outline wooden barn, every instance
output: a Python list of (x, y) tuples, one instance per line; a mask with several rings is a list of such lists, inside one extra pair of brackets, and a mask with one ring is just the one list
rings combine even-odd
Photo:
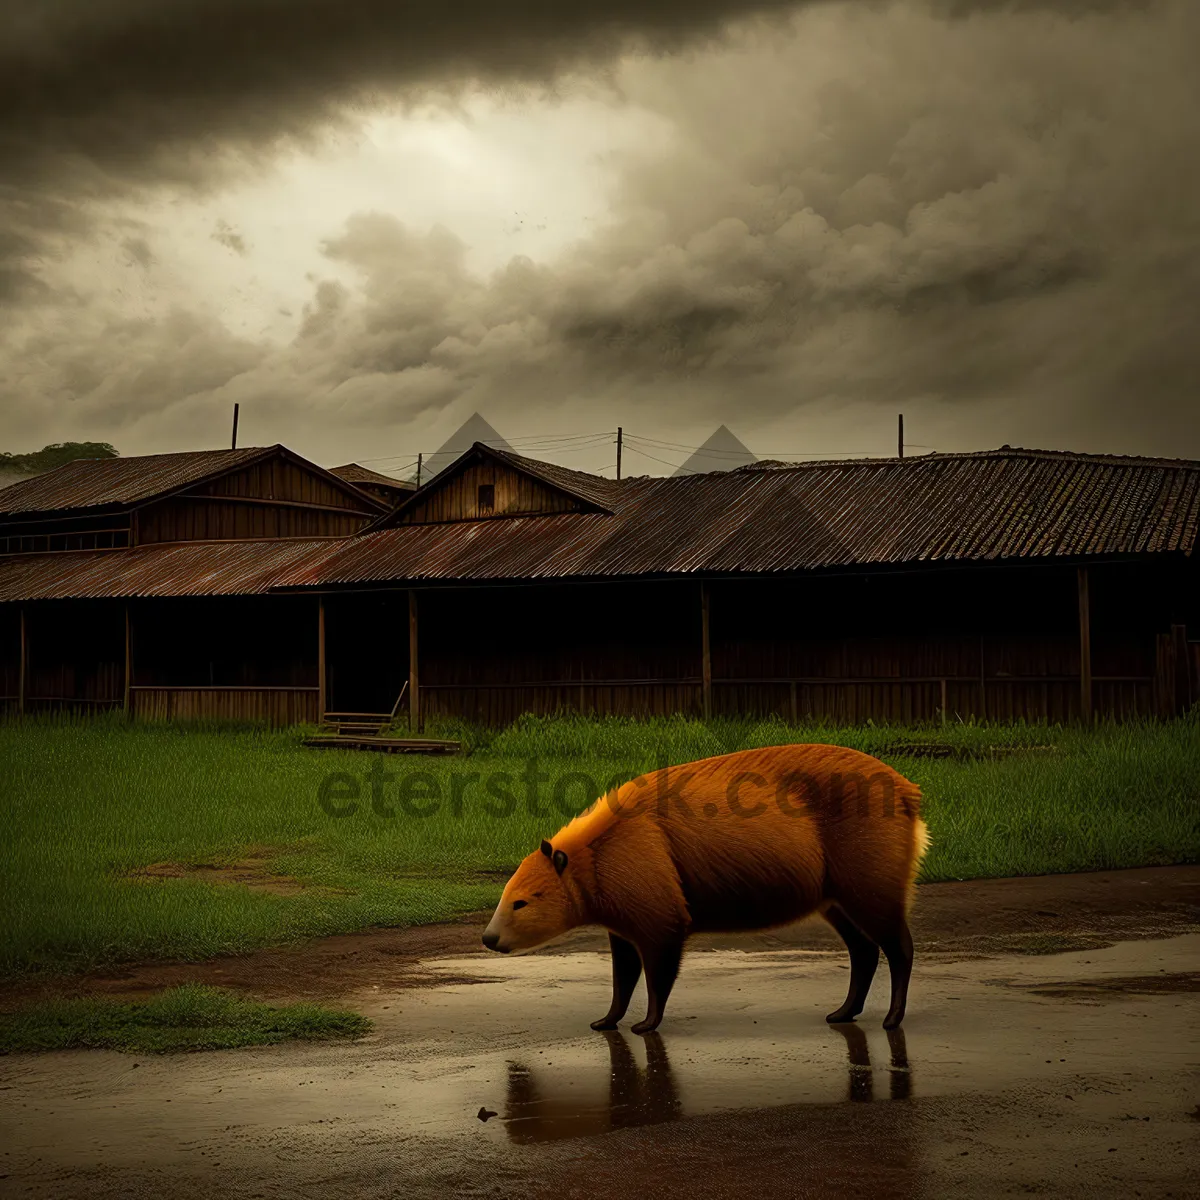
[(844, 721), (913, 721), (961, 718), (1062, 720), (1180, 713), (1200, 694), (1200, 616), (1196, 543), (1200, 528), (1200, 463), (1020, 450), (803, 464), (760, 463), (733, 471), (684, 477), (607, 480), (478, 445), (369, 529), (300, 571), (287, 588), (324, 591), (329, 629), (350, 625), (371, 605), (390, 635), (375, 675), (395, 670), (382, 692), (394, 695), (406, 669), (413, 716), (450, 714), (497, 725), (526, 712), (765, 714)]
[(153, 718), (222, 717), (254, 718), (281, 723), (319, 719), (317, 598), (265, 596), (283, 567), (314, 560), (387, 510), (382, 502), (281, 446), (74, 461), (0, 491), (0, 691), (8, 707), (21, 710), (124, 707), (134, 716)]
[[(1060, 721), (1174, 715), (1200, 698), (1200, 462), (1019, 450), (802, 464), (762, 463), (704, 476), (610, 480), (477, 445), (388, 510), (356, 485), (276, 449), (213, 453), (274, 456), (323, 493), (255, 495), (257, 503), (326, 514), (322, 532), (275, 517), (224, 537), (188, 507), (213, 505), (213, 483), (249, 466), (227, 457), (166, 491), (130, 497), (87, 484), (108, 505), (130, 539), (62, 552), (18, 542), (40, 518), (45, 537), (79, 516), (80, 496), (31, 480), (68, 505), (33, 510), (9, 488), (0, 495), (10, 554), (0, 560), (0, 618), (5, 625), (4, 693), (10, 705), (119, 704), (141, 718), (223, 716), (313, 722), (326, 713), (387, 713), (401, 696), (416, 728), (429, 716), (451, 715), (495, 725), (529, 712), (756, 714), (855, 722), (988, 718)], [(175, 541), (147, 542), (141, 531), (169, 528), (152, 510), (170, 500)]]

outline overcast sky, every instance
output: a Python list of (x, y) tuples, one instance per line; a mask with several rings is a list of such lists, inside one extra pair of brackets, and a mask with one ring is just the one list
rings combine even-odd
[(354, 459), (397, 470), (478, 410), (517, 448), (586, 469), (611, 469), (610, 431), (620, 424), (633, 436), (626, 471), (666, 473), (722, 422), (763, 457), (894, 452), (897, 411), (913, 447), (949, 450), (1014, 445), (1200, 457), (1200, 71), (1200, 6), (1193, 0), (911, 0), (801, 4), (631, 0), (41, 0), (0, 13), (0, 449), (23, 452), (56, 440), (108, 440), (124, 454), (227, 445), (232, 404), (241, 403), (241, 444), (285, 443), (326, 465)]

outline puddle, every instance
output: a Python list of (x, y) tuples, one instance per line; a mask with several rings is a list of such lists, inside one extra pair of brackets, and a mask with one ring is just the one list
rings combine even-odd
[[(775, 1110), (783, 1106), (892, 1105), (934, 1097), (997, 1092), (1034, 1083), (1070, 1099), (1095, 1087), (1089, 1080), (1142, 1076), (1179, 1078), (1182, 1048), (1200, 1044), (1195, 991), (1200, 974), (1200, 934), (1041, 958), (1018, 957), (951, 963), (917, 960), (905, 1026), (890, 1037), (880, 1026), (887, 1002), (887, 968), (882, 966), (866, 1011), (857, 1025), (830, 1027), (823, 1018), (843, 997), (848, 975), (840, 952), (703, 950), (688, 957), (659, 1034), (593, 1033), (587, 1023), (608, 1005), (608, 957), (593, 952), (495, 959), (443, 959), (421, 964), (434, 986), (396, 991), (370, 987), (352, 1001), (377, 1024), (372, 1036), (352, 1045), (295, 1045), (167, 1058), (78, 1052), (12, 1057), (3, 1064), (7, 1090), (0, 1092), (0, 1137), (29, 1153), (63, 1162), (94, 1159), (100, 1147), (107, 1163), (165, 1161), (186, 1148), (217, 1143), (223, 1156), (282, 1138), (299, 1137), (312, 1152), (344, 1153), (346, 1145), (450, 1137), (467, 1150), (576, 1139), (723, 1112)], [(629, 1020), (641, 1017), (645, 991), (639, 986)], [(1105, 1004), (1075, 1003), (1077, 995), (1104, 994)]]

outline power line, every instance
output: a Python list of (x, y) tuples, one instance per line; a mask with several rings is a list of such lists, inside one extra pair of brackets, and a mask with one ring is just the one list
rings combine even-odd
[[(703, 451), (706, 456), (741, 457), (741, 451), (710, 449), (702, 445), (696, 446), (668, 442), (626, 432), (624, 436), (627, 441), (639, 441), (663, 450), (684, 452), (695, 451)], [(856, 450), (784, 451), (772, 450), (769, 457), (786, 457), (790, 458), (803, 457), (833, 457), (841, 455), (871, 456), (872, 450)], [(757, 457), (766, 457), (748, 447), (746, 449)], [(909, 445), (917, 445), (914, 443), (905, 443)]]
[(674, 463), (659, 458), (636, 446), (628, 444), (626, 439), (626, 448), (638, 454), (643, 457), (670, 467), (686, 470), (688, 474), (702, 473), (683, 467), (682, 464)]
[[(543, 452), (555, 456), (595, 450), (602, 444), (616, 441), (616, 430), (564, 435), (532, 435), (523, 438), (484, 440), (483, 444), (498, 449), (506, 447), (533, 457)], [(651, 451), (691, 455), (700, 451), (705, 458), (720, 460), (742, 459), (743, 451), (680, 443), (644, 435), (633, 434), (624, 429), (621, 436), (625, 447), (640, 454), (648, 460), (692, 474), (705, 473), (686, 466), (682, 463), (666, 460)], [(886, 457), (869, 450), (833, 449), (790, 451), (773, 449), (765, 455), (747, 447), (745, 451), (760, 459), (794, 461), (804, 459), (835, 459), (841, 457)], [(417, 466), (417, 459), (402, 454), (358, 459), (360, 463), (390, 464), (384, 469), (399, 473), (409, 471)], [(906, 446), (927, 451), (936, 451), (932, 446), (906, 442)], [(440, 447), (436, 452), (423, 451), (421, 455), (426, 462), (442, 452)]]
[(506, 439), (509, 444), (525, 444), (533, 442), (543, 443), (550, 442), (566, 442), (593, 439), (613, 438), (616, 434), (611, 430), (571, 435), (530, 435), (526, 437), (517, 437)]

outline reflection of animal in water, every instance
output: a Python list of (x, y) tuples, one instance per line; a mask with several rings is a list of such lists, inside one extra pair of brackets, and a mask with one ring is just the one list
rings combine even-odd
[[(874, 1100), (874, 1075), (865, 1033), (859, 1026), (852, 1024), (841, 1024), (834, 1026), (846, 1040), (849, 1062), (849, 1100), (861, 1102)], [(890, 1098), (894, 1100), (907, 1099), (911, 1097), (911, 1075), (903, 1029), (893, 1029), (887, 1033), (891, 1055), (889, 1066)]]
[[(511, 1141), (525, 1143), (595, 1135), (613, 1130), (677, 1120), (684, 1114), (664, 1041), (657, 1032), (645, 1035), (646, 1067), (640, 1067), (626, 1039), (617, 1030), (604, 1033), (608, 1042), (610, 1070), (606, 1100), (586, 1099), (586, 1079), (573, 1079), (548, 1092), (526, 1065), (510, 1063), (503, 1122)], [(848, 1059), (848, 1100), (858, 1102), (874, 1100), (873, 1074), (866, 1035), (860, 1027), (851, 1024), (835, 1026), (846, 1040)], [(910, 1098), (911, 1080), (903, 1030), (888, 1032), (891, 1055), (889, 1067), (890, 1099), (897, 1100)]]
[(597, 923), (610, 931), (614, 994), (609, 1011), (592, 1028), (613, 1030), (624, 1015), (644, 968), (649, 1002), (646, 1018), (632, 1027), (637, 1034), (657, 1029), (678, 973), (686, 938), (697, 932), (765, 929), (819, 912), (845, 940), (852, 962), (847, 1000), (827, 1020), (850, 1022), (862, 1011), (882, 950), (888, 959), (893, 990), (884, 1028), (897, 1028), (904, 1016), (913, 952), (907, 919), (916, 873), (928, 842), (917, 787), (879, 760), (853, 750), (823, 745), (796, 745), (751, 750), (662, 769), (625, 784), (581, 815), (524, 860), (508, 883), (482, 940), (499, 953), (532, 949), (577, 926)]
[(645, 1068), (640, 1068), (625, 1038), (617, 1031), (607, 1033), (610, 1063), (609, 1087), (606, 1101), (593, 1105), (575, 1095), (548, 1095), (540, 1093), (534, 1075), (526, 1066), (510, 1063), (504, 1120), (511, 1141), (530, 1142), (591, 1135), (615, 1129), (672, 1121), (681, 1116), (681, 1107), (666, 1050), (659, 1034), (646, 1035), (645, 1044), (647, 1060)]

